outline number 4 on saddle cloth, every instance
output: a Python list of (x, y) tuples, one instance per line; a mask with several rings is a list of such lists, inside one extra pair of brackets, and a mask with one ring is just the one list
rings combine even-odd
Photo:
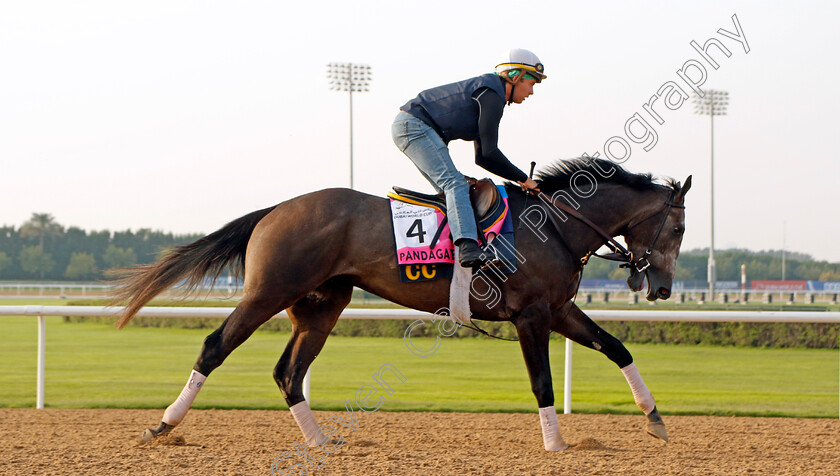
[[(389, 193), (398, 265), (402, 282), (417, 282), (452, 277), (455, 259), (454, 246), (446, 216), (445, 198), (443, 194), (433, 195), (419, 193), (393, 186), (394, 193)], [(516, 264), (512, 220), (508, 208), (508, 199), (504, 186), (497, 186), (489, 179), (478, 180), (467, 178), (470, 183), (470, 195), (479, 229), (484, 235), (476, 238), (493, 261), (490, 265), (507, 274), (516, 272)]]

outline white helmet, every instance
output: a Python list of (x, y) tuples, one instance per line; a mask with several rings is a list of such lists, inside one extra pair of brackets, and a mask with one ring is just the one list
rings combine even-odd
[(518, 71), (536, 80), (537, 84), (547, 77), (544, 73), (544, 67), (537, 56), (533, 52), (523, 49), (512, 49), (495, 68), (496, 73), (500, 74), (511, 71)]

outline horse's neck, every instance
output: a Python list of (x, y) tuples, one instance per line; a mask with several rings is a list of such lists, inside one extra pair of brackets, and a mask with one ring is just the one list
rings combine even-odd
[[(632, 190), (627, 187), (609, 184), (601, 186), (591, 197), (578, 200), (580, 207), (578, 211), (611, 237), (615, 237), (623, 230), (636, 218), (651, 208), (651, 197), (657, 192)], [(575, 232), (575, 240), (569, 240), (574, 253), (583, 256), (588, 252), (596, 250), (607, 241), (598, 233), (587, 225), (571, 217), (566, 224)]]

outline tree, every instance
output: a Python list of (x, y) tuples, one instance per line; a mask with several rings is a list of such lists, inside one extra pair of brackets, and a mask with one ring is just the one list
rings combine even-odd
[[(840, 281), (840, 272), (832, 270), (828, 270), (819, 275), (819, 281)], [(2, 268), (2, 265), (0, 265), (0, 268)]]
[(617, 267), (611, 271), (608, 275), (608, 279), (613, 280), (625, 280), (629, 277), (629, 272), (624, 268)]
[(678, 260), (675, 273), (674, 280), (678, 281), (682, 281), (693, 280), (694, 276), (690, 269), (679, 265), (680, 264)]
[(4, 252), (0, 251), (0, 276), (2, 276), (3, 269), (8, 268), (12, 263), (12, 259)]
[(66, 278), (75, 279), (90, 279), (95, 277), (97, 271), (96, 268), (94, 256), (92, 254), (81, 252), (73, 252), (69, 263), (64, 274)]
[(108, 246), (103, 256), (103, 261), (108, 269), (120, 268), (133, 265), (137, 263), (137, 257), (132, 248), (125, 249), (117, 247), (112, 244)]
[(22, 238), (39, 237), (39, 246), (42, 251), (44, 250), (44, 241), (46, 236), (60, 236), (63, 232), (63, 227), (54, 221), (54, 217), (50, 214), (46, 213), (33, 213), (31, 218), (23, 224), (20, 230), (20, 234)]
[(29, 246), (23, 248), (19, 256), (20, 265), (22, 270), (28, 273), (37, 274), (43, 279), (43, 274), (51, 271), (55, 264), (50, 254), (45, 252), (38, 246)]

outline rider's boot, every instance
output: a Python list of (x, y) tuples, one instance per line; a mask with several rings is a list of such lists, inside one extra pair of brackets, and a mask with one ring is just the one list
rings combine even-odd
[(456, 244), (459, 248), (459, 262), (462, 267), (471, 268), (478, 268), (486, 264), (489, 258), (479, 246), (475, 240), (464, 238), (457, 240)]

